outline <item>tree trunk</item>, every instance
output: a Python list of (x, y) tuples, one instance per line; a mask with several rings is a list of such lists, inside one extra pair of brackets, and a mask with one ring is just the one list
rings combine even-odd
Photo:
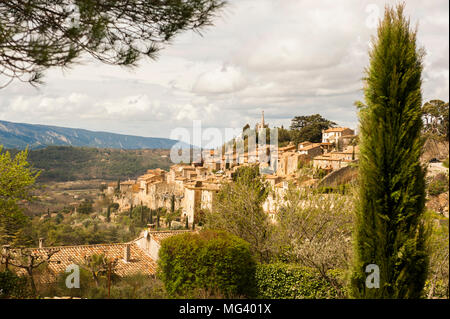
[(33, 296), (36, 296), (36, 291), (37, 293), (36, 287), (33, 276), (33, 268), (27, 268), (27, 272), (30, 278), (30, 284), (32, 291)]

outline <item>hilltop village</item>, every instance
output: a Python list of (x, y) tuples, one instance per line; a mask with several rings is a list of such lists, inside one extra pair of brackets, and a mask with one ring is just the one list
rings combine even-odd
[[(322, 139), (319, 144), (306, 141), (296, 144), (290, 142), (285, 146), (276, 148), (274, 157), (272, 145), (258, 145), (254, 150), (247, 146), (247, 151), (240, 153), (233, 149), (222, 152), (218, 149), (201, 151), (201, 160), (188, 164), (179, 163), (172, 165), (168, 171), (159, 168), (147, 170), (145, 174), (133, 180), (104, 184), (98, 200), (107, 199), (109, 204), (101, 209), (108, 211), (107, 217), (95, 214), (99, 220), (118, 221), (125, 216), (129, 217), (136, 208), (151, 210), (151, 212), (165, 210), (164, 214), (155, 218), (150, 218), (148, 224), (144, 224), (137, 237), (128, 242), (81, 245), (53, 245), (48, 238), (40, 237), (38, 247), (30, 250), (37, 260), (49, 260), (48, 266), (37, 278), (38, 285), (55, 283), (62, 272), (73, 263), (80, 265), (88, 263), (90, 256), (106, 256), (116, 261), (115, 274), (121, 277), (137, 275), (155, 276), (161, 241), (174, 235), (186, 232), (195, 232), (201, 228), (201, 217), (209, 210), (213, 210), (216, 197), (222, 187), (233, 180), (233, 176), (239, 168), (247, 166), (259, 167), (260, 177), (270, 186), (271, 191), (263, 204), (263, 211), (268, 214), (269, 220), (275, 223), (278, 207), (283, 204), (284, 194), (291, 183), (300, 188), (320, 186), (329, 177), (342, 172), (351, 178), (355, 176), (345, 172), (348, 167), (355, 172), (354, 162), (358, 161), (358, 148), (355, 144), (356, 136), (352, 129), (344, 127), (332, 127), (322, 131)], [(261, 121), (255, 125), (255, 132), (270, 129), (262, 114)], [(5, 246), (2, 251), (5, 256), (14, 256), (15, 250)], [(81, 205), (74, 204), (74, 215), (82, 213)], [(49, 220), (48, 213), (40, 217), (40, 221)], [(26, 276), (25, 270), (19, 267), (16, 272)], [(167, 211), (173, 217), (169, 221)], [(114, 207), (111, 217), (109, 210)], [(341, 177), (338, 184), (342, 183)]]
[[(259, 161), (260, 155), (269, 151), (269, 145), (239, 154), (232, 150), (220, 154), (217, 150), (202, 150), (202, 159), (198, 163), (186, 164), (181, 163), (172, 165), (169, 171), (159, 169), (151, 169), (135, 180), (120, 181), (120, 191), (117, 192), (118, 183), (109, 183), (105, 189), (105, 195), (113, 197), (113, 201), (119, 205), (118, 212), (129, 210), (139, 205), (143, 205), (153, 210), (161, 208), (180, 211), (180, 219), (184, 225), (192, 226), (198, 215), (203, 211), (211, 209), (216, 195), (223, 184), (232, 180), (233, 173), (240, 167), (252, 165), (259, 166), (262, 178), (268, 182), (273, 190), (263, 205), (264, 211), (274, 220), (284, 192), (290, 183), (294, 183), (297, 187), (309, 187), (318, 183), (325, 175), (343, 168), (358, 160), (358, 148), (355, 144), (355, 133), (352, 129), (345, 127), (332, 127), (322, 131), (322, 140), (319, 144), (306, 141), (296, 145), (292, 143), (286, 146), (277, 148), (276, 169), (270, 171), (267, 163)], [(298, 170), (302, 167), (310, 167), (314, 173), (308, 178), (299, 179)], [(263, 115), (261, 121), (254, 126), (256, 131), (268, 127)]]

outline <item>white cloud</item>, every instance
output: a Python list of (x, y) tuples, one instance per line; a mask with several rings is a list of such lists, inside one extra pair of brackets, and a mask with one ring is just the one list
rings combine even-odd
[(242, 73), (238, 68), (232, 66), (228, 66), (224, 65), (224, 66), (216, 68), (207, 72), (202, 73), (197, 79), (193, 87), (193, 92), (201, 94), (208, 93), (216, 94), (237, 92), (243, 89), (247, 86), (247, 80)]
[[(295, 115), (318, 113), (340, 124), (356, 127), (357, 119), (353, 102), (363, 98), (361, 88), (364, 67), (369, 63), (367, 52), (370, 38), (377, 31), (367, 24), (378, 7), (382, 15), (385, 1), (379, 0), (318, 1), (276, 0), (232, 0), (213, 26), (203, 31), (203, 38), (194, 33), (186, 33), (178, 37), (173, 44), (162, 51), (158, 60), (142, 62), (139, 68), (131, 70), (90, 61), (64, 72), (54, 69), (46, 73), (46, 84), (37, 90), (24, 84), (14, 83), (0, 91), (0, 119), (5, 120), (66, 126), (147, 136), (168, 137), (174, 127), (192, 127), (192, 120), (202, 120), (203, 127), (241, 127), (247, 123), (253, 125), (259, 119), (261, 110), (265, 110), (266, 119), (270, 124), (289, 126), (290, 120)], [(411, 0), (405, 4), (413, 26), (419, 21), (418, 41), (426, 50), (423, 91), (424, 100), (435, 99), (449, 100), (449, 35), (448, 0), (427, 1)]]

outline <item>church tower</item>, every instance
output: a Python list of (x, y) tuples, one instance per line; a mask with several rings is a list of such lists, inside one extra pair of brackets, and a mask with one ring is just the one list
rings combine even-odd
[(264, 111), (262, 111), (261, 126), (263, 129), (265, 127), (264, 120)]
[(256, 131), (259, 131), (261, 129), (269, 127), (267, 126), (269, 125), (265, 123), (264, 118), (264, 111), (262, 111), (261, 122), (256, 124), (255, 127)]

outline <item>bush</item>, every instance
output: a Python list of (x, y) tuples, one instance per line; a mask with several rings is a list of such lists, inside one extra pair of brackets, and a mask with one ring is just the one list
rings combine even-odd
[(320, 168), (317, 168), (313, 173), (313, 178), (316, 179), (321, 179), (325, 177), (328, 173), (328, 171), (324, 169)]
[[(336, 290), (313, 269), (292, 264), (277, 263), (273, 264), (259, 264), (256, 270), (256, 282), (258, 298), (269, 299), (307, 299), (336, 298), (338, 297)], [(341, 280), (342, 274), (338, 271), (330, 271), (328, 275), (334, 277), (338, 280)]]
[(81, 214), (89, 214), (93, 212), (93, 202), (90, 200), (84, 200), (79, 206), (77, 211)]
[(26, 277), (21, 277), (17, 275), (13, 272), (9, 270), (0, 271), (0, 299), (11, 298), (17, 299), (18, 298), (27, 298), (30, 294), (27, 283)]
[[(155, 299), (168, 298), (165, 292), (163, 283), (159, 280), (140, 273), (126, 277), (113, 276), (110, 291), (110, 298), (115, 299)], [(65, 282), (68, 274), (64, 272), (60, 273), (58, 277), (57, 282), (49, 286), (46, 290), (41, 292), (41, 295), (50, 297), (59, 296), (67, 296), (79, 298), (98, 299), (103, 299), (108, 298), (108, 285), (106, 277), (99, 277), (99, 285), (97, 288), (90, 272), (82, 268), (80, 270), (80, 288), (67, 288)]]
[(435, 196), (445, 192), (448, 191), (449, 187), (448, 177), (444, 174), (443, 173), (439, 173), (431, 180), (428, 186), (428, 194), (431, 196)]
[(326, 186), (317, 188), (316, 192), (320, 194), (325, 194), (336, 193), (344, 195), (348, 193), (350, 189), (350, 185), (348, 184), (340, 184), (342, 185), (334, 186)]
[(250, 249), (250, 244), (236, 236), (223, 231), (206, 230), (199, 233), (186, 233), (170, 237), (162, 242), (159, 253), (158, 268), (158, 275), (164, 283), (167, 293), (173, 297), (191, 297), (200, 290), (204, 291), (206, 295), (222, 295), (226, 297), (247, 296), (254, 296), (254, 277), (256, 265)]
[(449, 158), (448, 157), (443, 161), (442, 165), (447, 168), (449, 168)]

